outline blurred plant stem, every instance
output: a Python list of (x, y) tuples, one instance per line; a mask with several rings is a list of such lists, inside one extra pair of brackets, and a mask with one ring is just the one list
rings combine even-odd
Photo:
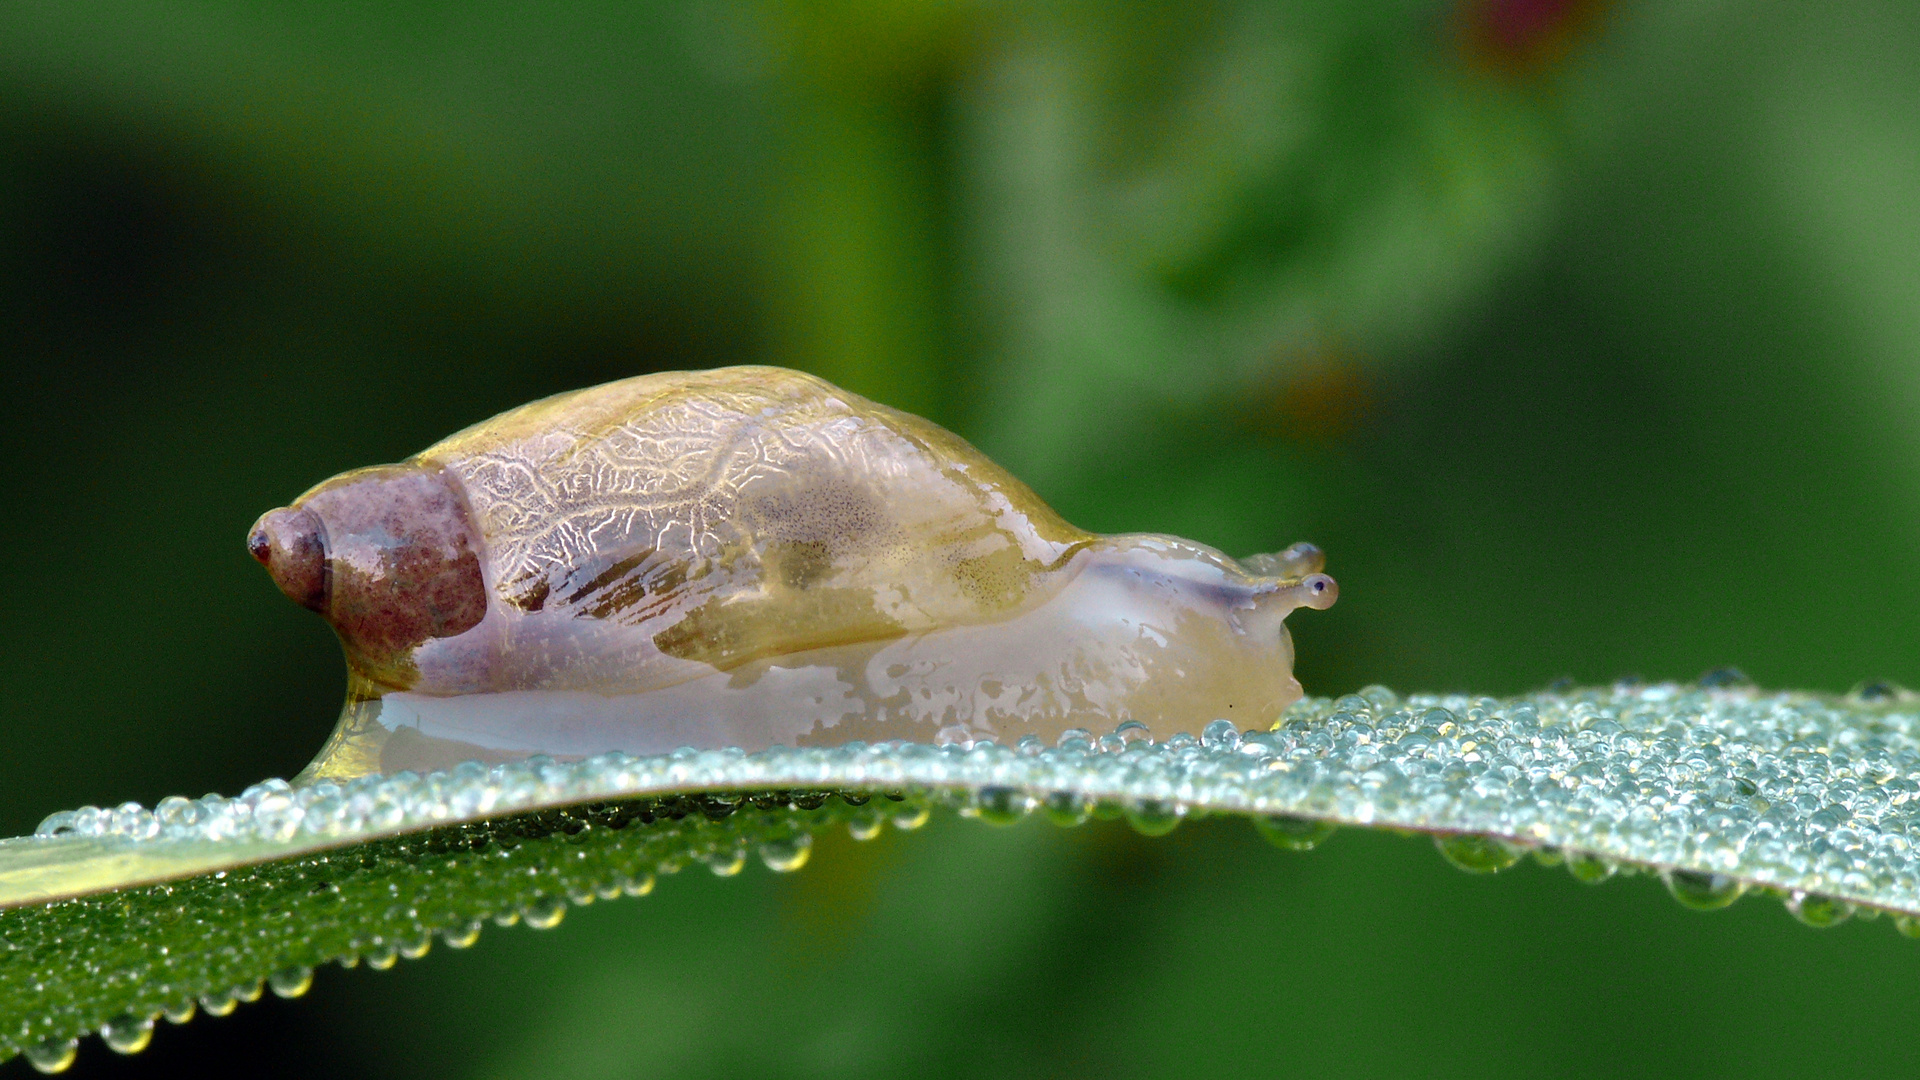
[(951, 296), (951, 253), (941, 233), (945, 207), (941, 108), (945, 93), (973, 38), (973, 5), (956, 3), (904, 4), (859, 0), (805, 3), (781, 1), (774, 6), (773, 36), (783, 49), (781, 177), (769, 239), (777, 272), (771, 300), (777, 361), (810, 370), (847, 388), (910, 412), (949, 420), (955, 408), (942, 398)]

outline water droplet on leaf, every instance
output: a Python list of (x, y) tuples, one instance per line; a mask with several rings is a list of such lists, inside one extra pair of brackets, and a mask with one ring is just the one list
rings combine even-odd
[(1287, 815), (1265, 815), (1252, 819), (1257, 831), (1270, 843), (1285, 850), (1296, 851), (1311, 850), (1334, 834), (1338, 827), (1333, 823), (1319, 819)]
[(989, 824), (1008, 825), (1018, 822), (1032, 809), (1033, 800), (1024, 793), (1012, 788), (1000, 787), (987, 787), (979, 790), (968, 809), (970, 814)]
[(44, 1074), (55, 1074), (63, 1072), (72, 1065), (77, 1055), (78, 1039), (69, 1038), (64, 1040), (49, 1040), (26, 1047), (22, 1053), (34, 1069)]
[(1619, 870), (1618, 863), (1585, 852), (1568, 852), (1565, 857), (1565, 865), (1571, 875), (1578, 881), (1588, 884), (1597, 884), (1612, 878)]
[(1201, 735), (1201, 744), (1209, 749), (1223, 749), (1228, 750), (1236, 748), (1241, 741), (1241, 734), (1233, 722), (1225, 719), (1216, 719), (1205, 726)]
[(1084, 823), (1091, 814), (1091, 805), (1086, 798), (1076, 793), (1067, 791), (1060, 791), (1049, 794), (1044, 802), (1044, 811), (1049, 820), (1058, 826), (1071, 827)]
[(448, 927), (441, 931), (442, 940), (450, 949), (465, 949), (476, 943), (482, 931), (482, 924), (478, 921), (472, 921), (458, 926)]
[(1461, 870), (1474, 873), (1494, 873), (1510, 867), (1519, 860), (1526, 849), (1501, 839), (1473, 834), (1449, 834), (1436, 836), (1433, 843), (1446, 860)]
[(1854, 914), (1854, 906), (1848, 902), (1826, 895), (1796, 891), (1786, 901), (1787, 908), (1794, 917), (1806, 925), (1818, 928), (1825, 928), (1844, 922)]
[(558, 926), (566, 914), (567, 906), (565, 901), (558, 897), (544, 897), (522, 908), (521, 913), (522, 919), (528, 927), (544, 930)]
[(1726, 875), (1673, 869), (1665, 872), (1664, 879), (1670, 892), (1683, 906), (1702, 911), (1716, 910), (1730, 905), (1744, 893), (1745, 887), (1740, 881)]
[(289, 967), (276, 971), (268, 977), (268, 984), (276, 996), (288, 999), (300, 997), (310, 989), (313, 978), (313, 970), (307, 967)]
[(99, 1030), (100, 1037), (110, 1049), (121, 1054), (132, 1054), (140, 1052), (150, 1043), (154, 1028), (154, 1018), (125, 1014), (107, 1022)]
[(1125, 813), (1127, 821), (1138, 832), (1151, 838), (1168, 834), (1180, 823), (1181, 815), (1178, 805), (1158, 800), (1140, 800), (1126, 807)]
[(856, 841), (870, 841), (879, 835), (884, 825), (884, 818), (875, 813), (866, 813), (850, 818), (847, 822), (848, 834)]
[(813, 843), (811, 834), (803, 832), (763, 842), (759, 848), (759, 856), (768, 869), (780, 873), (792, 872), (801, 869), (808, 861)]
[(398, 954), (405, 959), (413, 960), (422, 958), (429, 952), (432, 941), (432, 933), (427, 927), (419, 927), (408, 935), (402, 937), (395, 943)]
[(1887, 680), (1870, 680), (1857, 685), (1851, 690), (1848, 696), (1850, 700), (1864, 704), (1878, 704), (1913, 701), (1916, 696), (1913, 692), (1897, 683)]

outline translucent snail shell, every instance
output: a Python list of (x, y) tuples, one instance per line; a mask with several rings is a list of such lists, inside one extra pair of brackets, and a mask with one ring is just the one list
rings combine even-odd
[(888, 740), (1012, 739), (1138, 721), (1156, 735), (1197, 730), (1216, 717), (1264, 727), (1299, 695), (1284, 617), (1297, 606), (1329, 607), (1337, 593), (1310, 544), (1239, 562), (1203, 545), (1160, 535), (1095, 536), (1067, 524), (1025, 486), (947, 430), (796, 372), (767, 366), (647, 375), (536, 401), (461, 431), (402, 463), (346, 472), (259, 519), (248, 545), (287, 596), (323, 615), (339, 635), (349, 664), (349, 697), (337, 728), (304, 780), (530, 757), (663, 753), (683, 746), (760, 748)]

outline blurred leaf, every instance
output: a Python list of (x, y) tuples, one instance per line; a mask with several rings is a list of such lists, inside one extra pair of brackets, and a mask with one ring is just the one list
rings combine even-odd
[(379, 966), (424, 953), (435, 934), (464, 947), (486, 920), (553, 926), (570, 904), (650, 891), (654, 876), (698, 862), (731, 876), (754, 854), (776, 871), (800, 867), (819, 828), (843, 821), (858, 838), (886, 827), (918, 828), (935, 804), (999, 825), (1039, 812), (1063, 826), (1118, 815), (1152, 837), (1206, 813), (1248, 816), (1280, 847), (1311, 848), (1338, 824), (1431, 832), (1447, 859), (1472, 872), (1505, 869), (1530, 850), (1592, 882), (1627, 868), (1657, 870), (1683, 905), (1721, 908), (1752, 888), (1779, 893), (1802, 922), (1826, 927), (1862, 911), (1920, 918), (1920, 865), (1908, 833), (1920, 827), (1920, 709), (1909, 694), (1878, 686), (1844, 700), (1793, 694), (1761, 695), (1722, 675), (1703, 687), (1655, 686), (1495, 699), (1422, 696), (1403, 701), (1385, 690), (1297, 704), (1272, 731), (1239, 732), (1226, 720), (1155, 744), (1119, 736), (940, 748), (894, 743), (820, 750), (691, 751), (640, 761), (613, 754), (570, 765), (541, 761), (293, 788), (272, 780), (234, 799), (168, 800), (151, 812), (134, 805), (54, 814), (36, 836), (0, 844), (0, 1041), (46, 1065), (66, 1060), (76, 1036), (97, 1029), (117, 1050), (143, 1047), (156, 1017), (223, 1011), (269, 984), (288, 997), (304, 991), (314, 966), (330, 960)]
[(660, 275), (702, 275), (747, 251), (763, 218), (764, 132), (747, 30), (689, 5), (585, 5), (552, 19), (537, 6), (511, 2), (439, 9), (358, 7), (319, 14), (294, 5), (166, 5), (132, 0), (89, 12), (19, 4), (0, 6), (0, 118), (23, 127), (96, 124), (216, 165), (229, 185), (246, 191), (255, 216), (330, 257), (359, 258), (408, 280), (424, 269), (465, 274), (483, 288), (558, 304), (621, 298)]
[(981, 444), (1045, 491), (1088, 462), (1153, 453), (1126, 438), (1164, 410), (1215, 410), (1245, 397), (1276, 398), (1323, 369), (1417, 353), (1503, 268), (1532, 247), (1554, 203), (1565, 104), (1536, 84), (1495, 78), (1473, 68), (1451, 39), (1444, 10), (1428, 2), (1378, 5), (1221, 3), (1203, 6), (1084, 8), (1026, 21), (983, 65), (962, 99), (960, 128), (969, 159), (960, 205), (990, 324), (989, 372), (999, 407), (981, 422)]

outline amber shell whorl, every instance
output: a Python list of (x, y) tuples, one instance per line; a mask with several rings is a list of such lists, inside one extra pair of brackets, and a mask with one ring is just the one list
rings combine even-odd
[(339, 634), (353, 672), (377, 686), (404, 689), (419, 679), (413, 651), (430, 640), (458, 636), (482, 622), (489, 601), (481, 564), (482, 545), (457, 482), (441, 469), (418, 463), (360, 469), (327, 481), (301, 497), (293, 507), (271, 511), (260, 519), (249, 538), (249, 549), (291, 599), (321, 613)]

